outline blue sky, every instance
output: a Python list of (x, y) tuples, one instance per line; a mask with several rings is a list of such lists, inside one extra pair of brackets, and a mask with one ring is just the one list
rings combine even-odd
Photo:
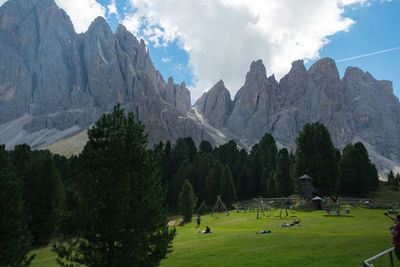
[[(148, 46), (152, 60), (166, 80), (171, 75), (176, 83), (185, 82), (190, 89), (193, 102), (222, 78), (232, 97), (243, 84), (251, 62), (258, 59), (262, 59), (269, 77), (273, 72), (278, 80), (290, 70), (291, 62), (303, 58), (307, 67), (320, 58), (327, 57), (340, 60), (400, 47), (400, 0), (305, 0), (299, 1), (285, 0), (125, 0), (55, 0), (59, 7), (63, 8), (70, 17), (77, 32), (84, 32), (97, 15), (105, 17), (114, 31), (120, 22), (136, 36), (145, 40)], [(394, 94), (400, 97), (400, 49), (336, 63), (342, 77), (347, 66), (356, 66), (371, 73), (375, 78), (393, 81)], [(0, 0), (0, 5), (7, 1)]]
[[(330, 57), (336, 60), (344, 59), (383, 50), (394, 48), (400, 48), (400, 1), (396, 0), (389, 2), (373, 2), (369, 7), (353, 9), (351, 8), (346, 9), (346, 15), (357, 22), (352, 26), (348, 32), (340, 32), (330, 37), (331, 41), (320, 50), (320, 57)], [(378, 80), (391, 80), (393, 83), (394, 94), (400, 98), (400, 49), (387, 52), (336, 63), (341, 77), (348, 66), (355, 66), (370, 73)], [(312, 60), (307, 65), (308, 68), (315, 60)]]

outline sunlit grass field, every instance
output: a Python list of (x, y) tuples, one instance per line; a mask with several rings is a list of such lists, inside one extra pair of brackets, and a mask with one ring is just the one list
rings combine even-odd
[[(206, 235), (197, 233), (194, 222), (181, 227), (177, 227), (178, 233), (174, 241), (173, 247), (174, 251), (162, 262), (162, 266), (362, 266), (362, 261), (392, 247), (390, 234), (388, 228), (393, 222), (383, 215), (384, 210), (372, 210), (360, 208), (352, 208), (350, 212), (351, 217), (327, 217), (325, 211), (298, 211), (289, 214), (301, 220), (301, 226), (297, 227), (277, 228), (276, 225), (280, 225), (284, 222), (290, 222), (294, 217), (279, 219), (279, 210), (265, 213), (268, 217), (256, 218), (256, 213), (232, 213), (228, 216), (221, 215), (217, 217), (205, 216), (202, 221), (202, 226), (209, 225), (214, 233)], [(375, 266), (389, 266), (389, 255), (374, 263)], [(269, 229), (273, 232), (269, 234), (257, 235), (256, 232), (264, 229)], [(394, 263), (398, 263), (396, 258)]]
[[(201, 228), (196, 228), (195, 217), (192, 223), (177, 227), (177, 235), (173, 242), (173, 251), (161, 263), (162, 267), (191, 266), (334, 266), (362, 266), (363, 261), (391, 247), (391, 237), (388, 229), (393, 222), (383, 215), (384, 210), (376, 210), (351, 207), (349, 217), (326, 216), (326, 211), (300, 211), (290, 212), (288, 217), (279, 218), (280, 209), (266, 212), (260, 219), (256, 219), (256, 213), (248, 213), (232, 211), (228, 217), (224, 214), (202, 216)], [(55, 257), (50, 247), (34, 250), (37, 255), (32, 266), (56, 266)], [(301, 226), (295, 227), (276, 227), (285, 222), (289, 222), (295, 219), (301, 220)], [(389, 266), (389, 255), (374, 262), (374, 266)], [(207, 224), (214, 233), (208, 234), (199, 234), (198, 230), (204, 230)], [(272, 233), (259, 235), (255, 232), (269, 228)], [(394, 257), (395, 266), (400, 266), (399, 261)]]

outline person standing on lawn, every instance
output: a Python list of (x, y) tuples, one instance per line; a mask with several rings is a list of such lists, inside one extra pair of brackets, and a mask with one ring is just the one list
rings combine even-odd
[(394, 222), (395, 220), (395, 225), (390, 227), (389, 230), (391, 231), (392, 235), (392, 239), (395, 249), (395, 253), (398, 259), (400, 260), (400, 215), (396, 215), (396, 217), (394, 217), (390, 216), (388, 212), (385, 212), (385, 215), (392, 219)]

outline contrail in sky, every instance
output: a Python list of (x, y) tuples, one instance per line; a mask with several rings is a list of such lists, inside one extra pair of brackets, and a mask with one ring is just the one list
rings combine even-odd
[(400, 50), (400, 47), (396, 47), (394, 48), (388, 49), (374, 52), (366, 54), (353, 57), (346, 58), (344, 59), (336, 60), (337, 63), (340, 62), (346, 61), (359, 58), (370, 56), (374, 55), (388, 52), (396, 50)]

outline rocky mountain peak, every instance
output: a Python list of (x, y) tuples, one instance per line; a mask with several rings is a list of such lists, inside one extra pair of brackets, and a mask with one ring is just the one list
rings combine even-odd
[(304, 65), (304, 61), (302, 60), (297, 60), (292, 62), (292, 66), (288, 74), (283, 77), (279, 83), (287, 81), (285, 80), (297, 81), (301, 80), (305, 80), (306, 76), (308, 76), (307, 70)]
[(186, 88), (186, 84), (185, 83), (181, 83), (180, 85), (175, 84), (173, 78), (169, 76), (167, 84), (163, 87), (162, 85), (160, 92), (164, 100), (175, 107), (180, 111), (185, 114), (190, 110), (190, 91)]
[(293, 61), (291, 65), (292, 65), (291, 69), (289, 73), (292, 72), (307, 72), (306, 68), (305, 67), (304, 62), (302, 59), (300, 60)]
[(293, 62), (292, 61), (292, 66), (288, 74), (283, 77), (279, 82), (279, 86), (281, 90), (282, 90), (288, 94), (292, 95), (290, 102), (295, 100), (301, 95), (305, 93), (306, 87), (310, 80), (310, 76), (306, 69), (304, 65), (304, 60), (298, 60)]
[(269, 77), (267, 78), (269, 79), (267, 79), (269, 83), (270, 83), (272, 87), (278, 87), (279, 85), (276, 79), (274, 74), (273, 74)]
[(332, 79), (339, 81), (340, 79), (337, 67), (334, 60), (330, 58), (323, 58), (314, 63), (309, 69), (308, 72), (313, 78), (315, 80), (327, 79), (327, 78), (331, 80)]
[(229, 93), (229, 92), (226, 88), (222, 79), (218, 81), (210, 90), (210, 91), (213, 90), (213, 91), (215, 90), (219, 92), (225, 92), (225, 91)]
[(171, 75), (168, 79), (167, 85), (168, 84), (174, 84), (173, 76), (172, 78)]
[(103, 17), (99, 16), (91, 23), (86, 33), (89, 34), (93, 34), (100, 37), (106, 37), (108, 40), (113, 34), (111, 28), (107, 22)]
[(362, 70), (357, 67), (353, 67), (351, 66), (346, 68), (345, 73), (343, 79), (345, 82), (346, 80), (359, 81), (363, 80), (366, 78), (365, 74)]
[(197, 100), (194, 107), (202, 114), (207, 118), (211, 125), (219, 127), (223, 125), (231, 112), (233, 103), (229, 92), (226, 88), (223, 81), (221, 79), (206, 93), (203, 94), (201, 98)]
[(250, 69), (248, 72), (246, 76), (246, 82), (249, 81), (253, 80), (260, 81), (267, 78), (266, 74), (266, 70), (264, 65), (261, 59), (251, 62)]
[[(18, 0), (14, 1), (8, 1), (1, 6), (0, 13), (0, 29), (5, 31), (11, 35), (11, 39), (20, 38), (21, 35), (27, 35), (26, 31), (37, 31), (41, 40), (43, 35), (52, 34), (52, 32), (60, 30), (60, 28), (69, 34), (74, 32), (73, 24), (67, 14), (57, 6), (54, 0), (33, 0), (29, 1), (23, 0)], [(24, 27), (29, 25), (31, 27)]]

